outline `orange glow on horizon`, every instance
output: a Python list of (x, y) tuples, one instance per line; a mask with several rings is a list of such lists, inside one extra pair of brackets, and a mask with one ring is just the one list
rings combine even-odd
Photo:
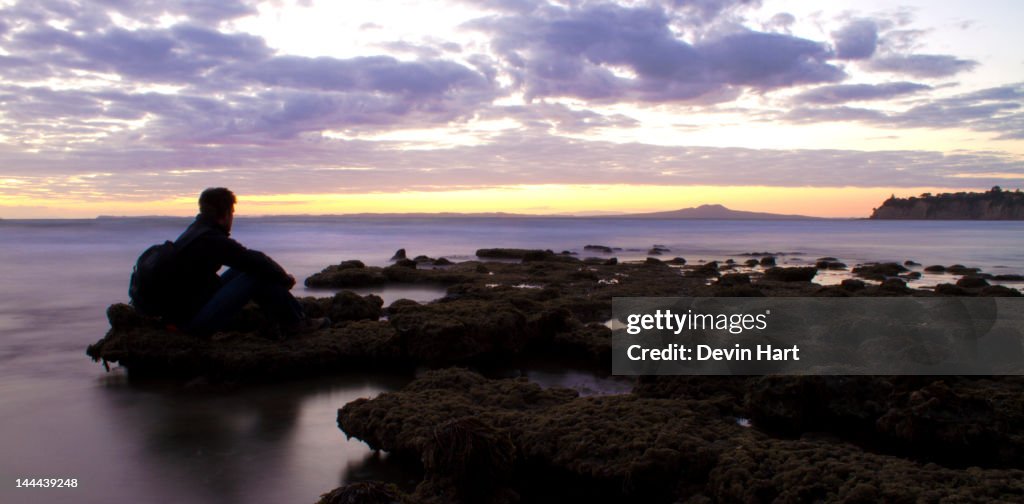
[[(866, 217), (891, 194), (906, 197), (926, 192), (937, 193), (973, 189), (861, 187), (831, 188), (811, 187), (596, 185), (523, 185), (500, 187), (438, 191), (411, 191), (387, 193), (238, 195), (237, 211), (240, 216), (307, 214), (396, 213), (435, 213), (444, 212), (467, 213), (500, 212), (545, 215), (594, 215), (666, 211), (708, 204), (720, 204), (735, 210), (828, 217)], [(46, 200), (0, 196), (0, 218), (91, 218), (100, 215), (127, 216), (159, 215), (188, 216), (195, 214), (199, 188), (194, 195), (139, 201), (119, 201), (112, 197), (100, 200), (67, 198)]]

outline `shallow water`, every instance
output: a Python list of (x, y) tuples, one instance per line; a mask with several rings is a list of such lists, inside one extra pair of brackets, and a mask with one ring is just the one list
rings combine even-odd
[[(335, 423), (336, 409), (351, 400), (400, 387), (409, 377), (358, 375), (229, 389), (127, 384), (119, 373), (108, 374), (84, 355), (84, 347), (100, 338), (108, 327), (104, 312), (109, 303), (127, 301), (127, 276), (138, 253), (153, 243), (176, 237), (188, 219), (107, 219), (79, 221), (0, 221), (0, 460), (0, 503), (117, 501), (215, 503), (248, 502), (314, 502), (319, 494), (352, 479), (381, 478), (400, 482), (408, 475), (372, 454), (363, 442), (347, 441)], [(753, 251), (802, 252), (782, 259), (796, 264), (829, 254), (847, 263), (912, 259), (925, 265), (961, 263), (995, 273), (1024, 273), (1024, 222), (734, 221), (658, 221), (595, 219), (465, 219), (237, 218), (234, 236), (246, 245), (269, 253), (300, 279), (341, 260), (358, 258), (370, 265), (384, 265), (397, 248), (406, 248), (410, 257), (422, 254), (462, 261), (482, 247), (515, 247), (581, 251), (586, 243), (621, 247), (620, 259), (641, 259), (655, 242), (673, 249), (665, 257), (684, 256), (690, 261), (722, 259)], [(518, 372), (546, 386), (570, 386), (585, 395), (628, 391), (630, 383), (577, 370), (538, 366)], [(78, 489), (15, 489), (14, 479), (34, 477), (78, 478)], [(416, 287), (376, 290), (388, 303), (402, 297), (425, 301), (444, 295), (442, 287)], [(296, 294), (325, 296), (331, 293), (297, 287)], [(843, 278), (828, 273), (820, 281)]]

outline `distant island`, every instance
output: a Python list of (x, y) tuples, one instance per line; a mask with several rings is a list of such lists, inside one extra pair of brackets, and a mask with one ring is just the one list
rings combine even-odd
[[(494, 212), (461, 213), (451, 212), (425, 213), (421, 212), (409, 213), (373, 213), (327, 214), (263, 215), (241, 216), (241, 218), (284, 219), (333, 217), (350, 218), (383, 218), (387, 219), (400, 218), (547, 218), (622, 219), (629, 218), (652, 219), (759, 220), (819, 220), (825, 218), (817, 217), (732, 210), (720, 204), (706, 204), (695, 207), (666, 211), (646, 213), (587, 215), (557, 214), (547, 215)], [(169, 218), (182, 219), (187, 217), (153, 216), (141, 216), (137, 217), (101, 215), (95, 219), (165, 219)]]
[(720, 204), (705, 204), (697, 207), (680, 209), (671, 211), (605, 216), (609, 218), (639, 218), (662, 219), (714, 219), (725, 220), (729, 219), (744, 220), (794, 220), (823, 219), (819, 217), (806, 216), (732, 210)]
[(1014, 191), (1005, 191), (996, 185), (990, 191), (975, 193), (962, 192), (933, 195), (927, 192), (917, 197), (902, 198), (890, 197), (878, 208), (874, 209), (870, 219), (908, 220), (913, 219), (944, 220), (1024, 220), (1024, 194), (1018, 189)]

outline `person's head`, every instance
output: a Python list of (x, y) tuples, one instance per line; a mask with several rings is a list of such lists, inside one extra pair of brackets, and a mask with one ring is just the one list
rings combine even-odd
[(217, 187), (219, 188), (209, 188), (203, 191), (199, 198), (199, 204), (200, 214), (219, 224), (229, 231), (233, 222), (234, 206), (237, 200), (234, 194), (227, 188)]

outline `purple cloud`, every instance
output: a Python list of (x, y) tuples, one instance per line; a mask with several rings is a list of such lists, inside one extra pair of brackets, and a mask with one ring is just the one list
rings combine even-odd
[(793, 100), (795, 103), (836, 104), (855, 101), (883, 100), (933, 89), (931, 86), (909, 82), (893, 82), (878, 84), (850, 84), (823, 86), (806, 91), (795, 96)]
[(972, 70), (979, 64), (975, 61), (962, 59), (949, 55), (913, 54), (909, 55), (891, 55), (875, 58), (869, 61), (866, 67), (871, 70), (902, 74), (920, 78), (934, 78), (949, 77), (959, 73)]
[(878, 28), (875, 21), (868, 19), (857, 19), (849, 23), (833, 34), (838, 58), (854, 60), (870, 58), (874, 54), (878, 41)]
[[(470, 26), (493, 36), (492, 46), (512, 69), (518, 83), (531, 97), (570, 96), (603, 101), (642, 101), (651, 102), (733, 98), (744, 88), (767, 90), (799, 84), (839, 81), (845, 77), (844, 71), (827, 62), (833, 56), (824, 44), (788, 35), (745, 30), (733, 31), (691, 44), (673, 34), (669, 13), (657, 7), (622, 7), (611, 3), (577, 8), (553, 9), (530, 16), (509, 15), (477, 21)], [(634, 72), (637, 78), (625, 77), (616, 72), (616, 67)]]
[[(916, 105), (903, 111), (894, 112), (844, 106), (819, 108), (797, 107), (780, 115), (779, 119), (800, 123), (810, 123), (826, 121), (858, 121), (886, 127), (915, 128), (966, 128), (978, 131), (998, 133), (1000, 139), (1024, 139), (1024, 85), (1019, 84), (987, 89), (951, 97), (933, 100)], [(833, 104), (841, 101), (830, 101), (830, 93), (825, 91), (823, 100), (818, 103)], [(864, 92), (855, 90), (854, 94)]]

